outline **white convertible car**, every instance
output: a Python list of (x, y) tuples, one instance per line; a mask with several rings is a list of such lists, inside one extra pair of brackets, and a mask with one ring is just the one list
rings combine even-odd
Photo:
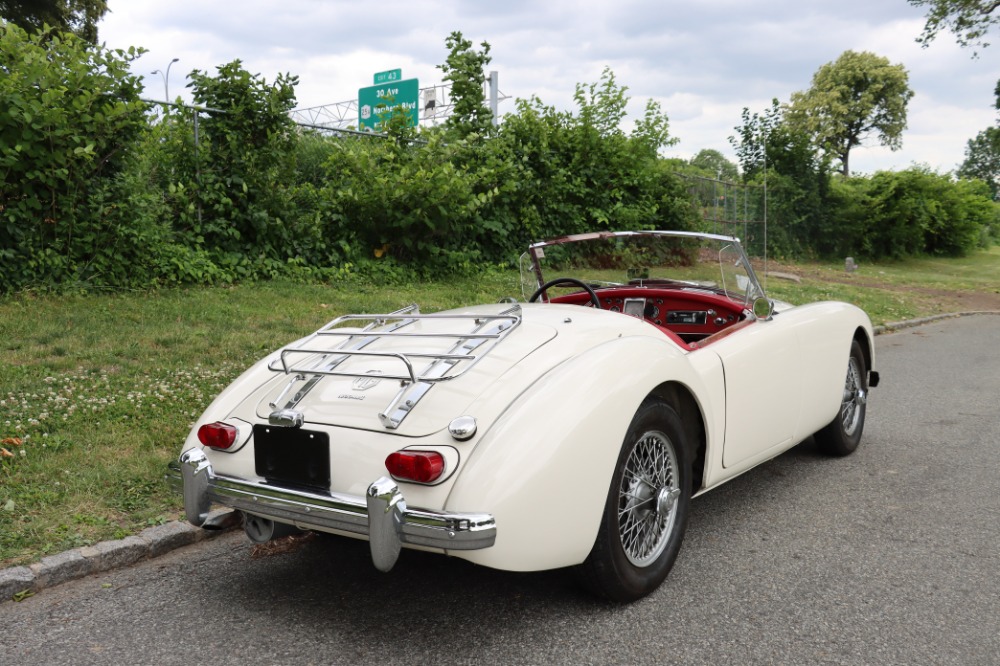
[(219, 395), (197, 422), (169, 476), (182, 492), (188, 521), (205, 527), (213, 503), (239, 510), (248, 536), (259, 543), (297, 530), (314, 530), (368, 540), (374, 565), (388, 572), (404, 547), (434, 551), (503, 570), (532, 571), (575, 566), (586, 586), (605, 598), (626, 602), (646, 595), (660, 585), (678, 555), (692, 499), (811, 437), (833, 456), (852, 453), (863, 434), (868, 386), (875, 386), (872, 326), (865, 312), (847, 303), (823, 302), (797, 306), (768, 300), (737, 238), (717, 235), (651, 231), (584, 234), (533, 244), (521, 260), (525, 299), (421, 315), (415, 305), (391, 313), (345, 315), (261, 360)]

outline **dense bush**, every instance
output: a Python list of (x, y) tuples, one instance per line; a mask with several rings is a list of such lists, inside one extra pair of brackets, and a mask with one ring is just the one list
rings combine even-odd
[[(161, 227), (134, 224), (129, 213), (137, 146), (148, 129), (145, 104), (140, 101), (140, 80), (128, 72), (129, 63), (141, 54), (141, 50), (109, 50), (92, 45), (71, 34), (38, 33), (30, 36), (13, 24), (0, 24), (0, 290), (10, 290), (33, 284), (127, 284), (133, 280), (134, 267), (143, 265), (148, 257), (148, 247), (161, 234)], [(144, 194), (136, 205), (143, 206), (154, 203)]]
[(620, 129), (627, 105), (626, 89), (617, 85), (611, 71), (606, 69), (598, 84), (576, 86), (577, 113), (558, 111), (535, 98), (517, 101), (517, 113), (507, 116), (492, 146), (495, 163), (504, 165), (506, 186), (499, 187), (496, 205), (492, 212), (505, 222), (508, 232), (521, 248), (527, 240), (600, 229), (653, 228), (690, 228), (694, 207), (677, 177), (661, 168), (658, 150), (676, 142), (669, 137), (667, 117), (654, 102), (649, 104), (633, 132), (627, 135)]
[(995, 219), (996, 210), (984, 185), (966, 181), (955, 181), (951, 176), (938, 174), (923, 168), (912, 168), (901, 172), (879, 172), (857, 185), (868, 212), (862, 239), (863, 253), (877, 257), (900, 258), (917, 254), (949, 256), (962, 256), (980, 245), (985, 231)]
[[(173, 107), (152, 115), (139, 98), (139, 83), (127, 68), (140, 51), (107, 51), (69, 36), (30, 37), (14, 26), (0, 26), (0, 293), (35, 286), (145, 287), (163, 284), (216, 283), (292, 274), (331, 278), (361, 271), (383, 280), (514, 262), (530, 240), (602, 229), (705, 228), (699, 213), (715, 205), (694, 193), (677, 172), (703, 176), (734, 172), (720, 155), (702, 155), (690, 164), (660, 158), (659, 151), (673, 143), (666, 115), (652, 102), (629, 134), (622, 130), (629, 98), (608, 69), (597, 83), (576, 86), (574, 110), (561, 112), (535, 98), (517, 101), (515, 110), (495, 126), (483, 112), (482, 70), (490, 59), (456, 32), (447, 41), (451, 51), (442, 69), (453, 86), (456, 114), (442, 127), (416, 131), (394, 116), (385, 124), (386, 135), (318, 135), (293, 126), (286, 113), (294, 106), (295, 76), (281, 75), (272, 84), (244, 70), (238, 60), (218, 68), (216, 75), (193, 71), (190, 85), (200, 110)], [(745, 112), (737, 152), (745, 179), (760, 193), (767, 180), (768, 249), (771, 255), (897, 257), (918, 253), (960, 254), (998, 234), (997, 209), (982, 183), (959, 181), (921, 169), (850, 179), (835, 178), (805, 140), (784, 124), (778, 103), (762, 116)], [(751, 233), (750, 247), (762, 253), (762, 236)], [(763, 218), (763, 205), (749, 214)]]

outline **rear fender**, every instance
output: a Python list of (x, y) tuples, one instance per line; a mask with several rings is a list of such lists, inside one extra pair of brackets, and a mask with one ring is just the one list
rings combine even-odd
[(627, 428), (642, 401), (667, 380), (684, 384), (698, 403), (703, 414), (681, 414), (682, 418), (702, 418), (710, 442), (717, 423), (712, 405), (721, 411), (723, 396), (710, 399), (703, 373), (716, 373), (721, 387), (721, 366), (697, 370), (691, 366), (692, 358), (669, 341), (648, 337), (629, 337), (608, 341), (572, 358), (547, 373), (519, 397), (485, 433), (463, 467), (448, 498), (447, 507), (471, 507), (494, 514), (497, 526), (496, 544), (490, 549), (450, 553), (477, 563), (501, 569), (523, 571), (551, 569), (579, 564), (587, 557), (595, 541), (610, 482)]

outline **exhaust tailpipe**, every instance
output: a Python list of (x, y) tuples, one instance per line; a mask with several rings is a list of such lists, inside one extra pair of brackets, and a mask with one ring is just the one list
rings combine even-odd
[(302, 531), (292, 525), (278, 522), (252, 514), (245, 514), (244, 523), (244, 530), (248, 538), (252, 541), (259, 544), (265, 543), (271, 540), (294, 534)]

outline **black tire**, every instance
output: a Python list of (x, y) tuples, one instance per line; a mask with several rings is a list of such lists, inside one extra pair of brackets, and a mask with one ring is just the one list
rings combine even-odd
[(861, 440), (865, 422), (868, 388), (868, 375), (864, 354), (859, 343), (856, 339), (852, 344), (847, 366), (847, 370), (841, 406), (836, 417), (826, 426), (815, 434), (815, 439), (821, 450), (829, 455), (840, 456), (848, 455), (856, 450)]
[(641, 598), (656, 589), (667, 576), (678, 554), (687, 524), (692, 485), (690, 455), (680, 418), (672, 407), (660, 400), (647, 400), (640, 407), (633, 419), (626, 434), (612, 479), (596, 541), (588, 558), (576, 569), (584, 585), (597, 595), (611, 601), (628, 602)]

